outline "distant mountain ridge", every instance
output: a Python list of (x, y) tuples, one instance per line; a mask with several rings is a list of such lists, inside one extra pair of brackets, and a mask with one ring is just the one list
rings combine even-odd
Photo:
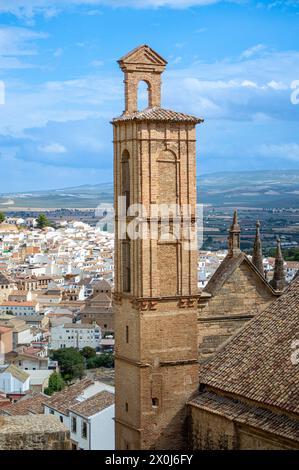
[[(260, 171), (247, 171), (221, 172), (199, 175), (197, 179), (198, 193), (198, 202), (217, 206), (272, 207), (299, 207), (299, 170), (279, 170)], [(113, 203), (113, 182), (108, 183), (89, 184), (52, 190), (46, 190), (18, 193), (12, 193), (0, 194), (0, 209), (14, 208), (96, 208), (100, 203)]]

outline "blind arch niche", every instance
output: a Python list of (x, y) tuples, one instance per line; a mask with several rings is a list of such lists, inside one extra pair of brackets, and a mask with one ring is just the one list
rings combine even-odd
[(164, 150), (159, 156), (157, 161), (158, 179), (158, 196), (157, 200), (158, 204), (176, 204), (178, 199), (177, 168), (177, 162), (176, 155), (172, 151), (168, 150)]

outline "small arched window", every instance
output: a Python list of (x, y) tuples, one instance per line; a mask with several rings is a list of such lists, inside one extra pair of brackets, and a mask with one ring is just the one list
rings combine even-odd
[(143, 110), (146, 108), (151, 106), (151, 88), (150, 83), (145, 81), (141, 80), (138, 85), (137, 96), (137, 107), (139, 111)]

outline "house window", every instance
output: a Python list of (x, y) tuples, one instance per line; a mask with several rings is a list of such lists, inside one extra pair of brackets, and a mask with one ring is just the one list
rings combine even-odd
[(63, 423), (63, 418), (64, 417), (60, 416), (60, 422)]
[(77, 432), (77, 421), (76, 417), (72, 417), (72, 432), (75, 433)]
[(87, 424), (88, 423), (84, 422), (82, 424), (82, 434), (81, 432), (82, 438), (87, 438)]
[(54, 411), (52, 410), (50, 410), (50, 414), (53, 415), (54, 415)]
[(159, 405), (159, 399), (157, 398), (152, 398), (152, 407), (153, 407), (157, 408)]

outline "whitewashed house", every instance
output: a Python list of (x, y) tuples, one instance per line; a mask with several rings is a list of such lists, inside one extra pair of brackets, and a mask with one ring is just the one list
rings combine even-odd
[(100, 348), (101, 342), (101, 331), (100, 327), (96, 324), (82, 324), (66, 323), (63, 325), (59, 325), (51, 328), (51, 337), (49, 347), (51, 349), (55, 349), (68, 348), (72, 347), (80, 350), (87, 346), (91, 347), (95, 349)]
[(1, 301), (0, 304), (0, 312), (2, 313), (6, 313), (11, 312), (15, 315), (27, 316), (32, 315), (36, 315), (39, 311), (39, 305), (37, 302), (33, 301), (24, 301), (20, 302), (16, 301)]
[(71, 438), (73, 449), (84, 450), (112, 450), (115, 448), (114, 433), (114, 423), (115, 407), (114, 403), (115, 399), (112, 391), (104, 390), (81, 402), (76, 404), (69, 408), (70, 424)]
[(22, 394), (29, 390), (30, 386), (30, 377), (28, 373), (18, 367), (14, 365), (11, 365), (1, 370), (0, 371), (0, 391), (9, 394)]
[(114, 387), (105, 384), (101, 382), (88, 379), (84, 379), (53, 395), (44, 402), (44, 413), (56, 416), (70, 431), (73, 450), (107, 450), (114, 449)]

